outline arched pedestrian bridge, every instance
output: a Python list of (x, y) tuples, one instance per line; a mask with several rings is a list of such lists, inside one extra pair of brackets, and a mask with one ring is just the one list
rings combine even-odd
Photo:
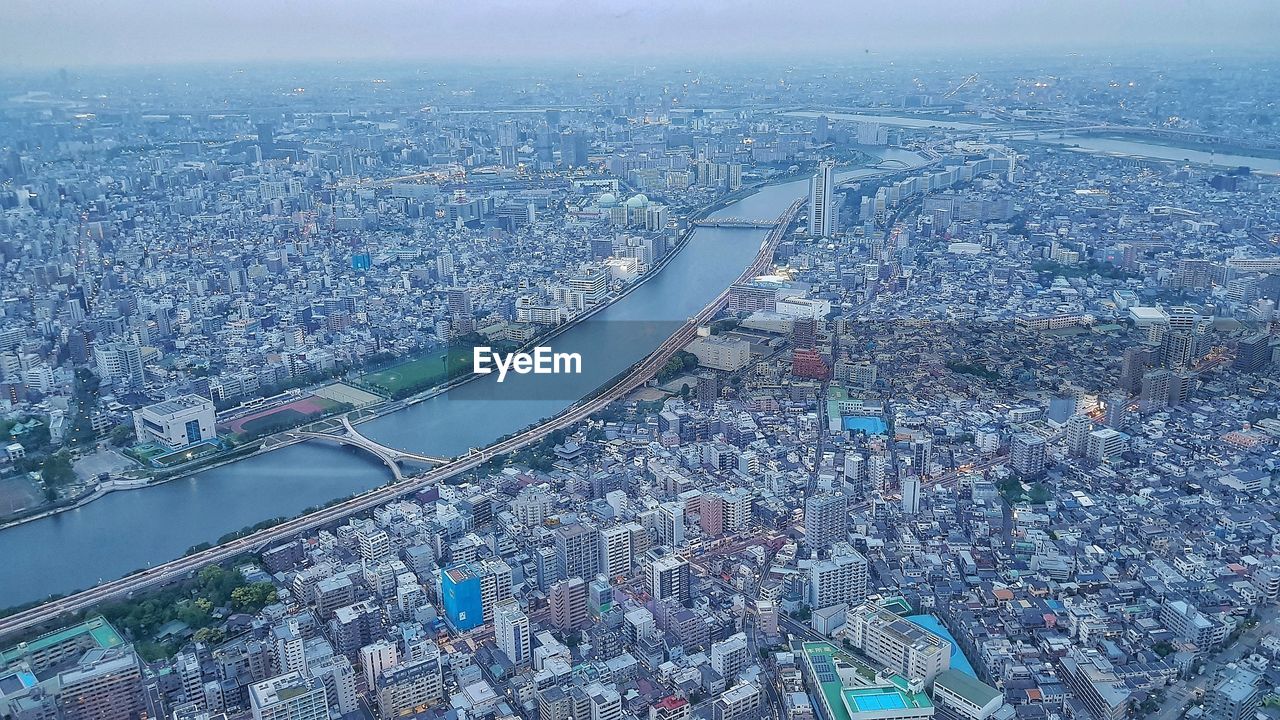
[(381, 444), (363, 435), (353, 426), (348, 417), (343, 415), (340, 426), (318, 430), (294, 430), (284, 433), (291, 437), (310, 440), (320, 440), (361, 449), (374, 455), (390, 468), (398, 482), (404, 478), (404, 464), (423, 465), (433, 467), (448, 464), (452, 458), (415, 453)]

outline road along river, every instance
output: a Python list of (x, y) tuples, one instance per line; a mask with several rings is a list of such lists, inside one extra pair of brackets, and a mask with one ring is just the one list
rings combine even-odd
[[(0, 531), (0, 607), (12, 606), (92, 586), (181, 556), (188, 548), (273, 517), (295, 516), (305, 509), (384, 485), (391, 477), (386, 467), (372, 457), (323, 443), (309, 442), (255, 456), (154, 487), (113, 493), (84, 506)], [(361, 432), (384, 444), (430, 454), (458, 455), (485, 445), (563, 410), (645, 356), (722, 291), (751, 263), (768, 230), (698, 228), (685, 246), (657, 276), (594, 317), (563, 332), (550, 342), (557, 351), (582, 353), (582, 375), (508, 377), (499, 390), (492, 375), (357, 427)], [(807, 191), (807, 179), (768, 186), (712, 215), (772, 220)], [(884, 159), (898, 161), (891, 170), (860, 169), (840, 174), (842, 180), (902, 172), (901, 164), (920, 165), (925, 162), (914, 152), (877, 149)], [(545, 387), (529, 384), (554, 380)]]

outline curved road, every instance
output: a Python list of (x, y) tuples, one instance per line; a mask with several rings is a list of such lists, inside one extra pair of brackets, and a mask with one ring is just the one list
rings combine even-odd
[[(726, 289), (606, 391), (598, 396), (571, 406), (559, 415), (480, 450), (474, 451), (427, 473), (396, 482), (334, 505), (209, 549), (13, 614), (0, 620), (0, 637), (21, 632), (110, 600), (129, 596), (138, 591), (175, 582), (207, 565), (226, 561), (366, 511), (474, 468), (497, 456), (515, 451), (538, 441), (555, 431), (578, 423), (650, 379), (673, 355), (696, 337), (697, 328), (712, 318), (727, 303), (728, 293)], [(763, 242), (755, 260), (739, 277), (740, 281), (759, 275), (771, 262), (778, 243), (806, 201), (801, 199), (794, 202), (779, 218), (778, 223)]]

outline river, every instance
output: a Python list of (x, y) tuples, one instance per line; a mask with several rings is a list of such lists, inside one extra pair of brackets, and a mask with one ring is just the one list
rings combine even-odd
[[(188, 548), (273, 517), (298, 515), (306, 508), (377, 487), (391, 479), (385, 466), (360, 452), (319, 443), (304, 443), (252, 457), (157, 486), (113, 493), (74, 510), (0, 530), (0, 608), (79, 590), (153, 564), (179, 557)], [(557, 351), (582, 354), (581, 375), (509, 375), (500, 386), (493, 374), (360, 426), (361, 432), (385, 444), (424, 453), (455, 455), (490, 442), (560, 411), (643, 357), (734, 280), (755, 255), (767, 230), (698, 228), (683, 249), (654, 278), (588, 320), (571, 327), (548, 343)], [(773, 219), (807, 191), (807, 179), (769, 186), (713, 214), (719, 217)], [(874, 151), (883, 158), (917, 165), (923, 163), (914, 152), (880, 148)], [(866, 168), (838, 174), (841, 180), (877, 175), (883, 172)]]
[(968, 121), (958, 121), (936, 116), (899, 116), (841, 112), (791, 111), (782, 114), (789, 117), (815, 118), (825, 116), (830, 120), (874, 123), (884, 125), (916, 129), (975, 130), (979, 131), (997, 129), (993, 124), (984, 124)]
[[(548, 417), (600, 386), (646, 355), (724, 289), (750, 263), (767, 231), (763, 230), (699, 228), (684, 249), (662, 272), (627, 296), (547, 343), (555, 351), (581, 354), (581, 375), (508, 375), (501, 384), (494, 373), (401, 411), (360, 425), (361, 433), (383, 444), (426, 454), (455, 456)], [(712, 216), (770, 220), (807, 189), (806, 179), (770, 186), (717, 212)]]
[[(1088, 136), (1069, 136), (1061, 139), (1049, 137), (1055, 133), (1052, 127), (1029, 129), (1010, 139), (1020, 142), (1032, 142), (1036, 135), (1042, 136), (1037, 143), (1063, 146), (1081, 152), (1183, 162), (1229, 169), (1246, 166), (1259, 173), (1280, 175), (1280, 159), (1209, 150), (1204, 147), (1189, 147), (1138, 140), (1122, 137)], [(941, 129), (964, 131), (1004, 131), (1013, 129), (1013, 125), (995, 122), (985, 123), (951, 120), (941, 116), (896, 116), (841, 112), (792, 111), (781, 114), (790, 117), (814, 118), (825, 115), (829, 120), (871, 122), (916, 130)]]
[(312, 443), (292, 446), (152, 487), (111, 493), (82, 507), (1, 530), (0, 534), (0, 608), (93, 586), (102, 580), (114, 579), (148, 565), (180, 557), (188, 548), (273, 517), (298, 515), (307, 508), (374, 488), (391, 480), (391, 471), (357, 451), (324, 444)]
[(1099, 137), (1069, 137), (1061, 139), (1043, 140), (1041, 142), (1057, 145), (1083, 152), (1185, 162), (1229, 169), (1246, 165), (1256, 172), (1273, 175), (1280, 174), (1280, 159), (1236, 154), (1137, 141), (1119, 138)]

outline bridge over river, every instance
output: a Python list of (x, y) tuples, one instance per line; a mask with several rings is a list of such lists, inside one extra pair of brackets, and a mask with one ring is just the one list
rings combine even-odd
[(432, 467), (441, 466), (452, 462), (454, 458), (443, 457), (411, 452), (381, 444), (361, 434), (354, 426), (348, 416), (342, 415), (340, 425), (309, 430), (297, 430), (287, 431), (283, 434), (289, 439), (315, 440), (324, 441), (361, 449), (373, 455), (387, 465), (398, 482), (405, 478), (403, 464), (414, 464)]
[(698, 227), (731, 228), (766, 229), (777, 226), (777, 220), (757, 220), (735, 217), (725, 217), (721, 218), (709, 217), (703, 219), (695, 220), (692, 224)]

